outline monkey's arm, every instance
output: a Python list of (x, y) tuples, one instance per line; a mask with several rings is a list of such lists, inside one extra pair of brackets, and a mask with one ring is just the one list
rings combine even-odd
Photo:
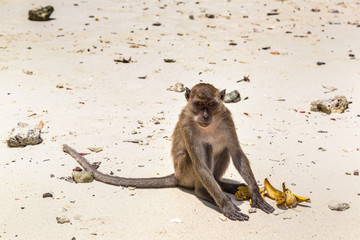
[[(235, 205), (232, 202), (224, 193), (221, 189), (205, 162), (205, 153), (202, 145), (197, 141), (193, 137), (189, 131), (182, 130), (182, 135), (185, 143), (186, 149), (191, 159), (194, 170), (203, 187), (205, 188), (219, 207), (221, 211), (224, 215), (230, 219), (239, 221), (248, 220), (248, 216), (240, 212), (240, 209)], [(195, 188), (195, 194), (199, 190)]]
[[(229, 132), (228, 137), (228, 146), (230, 153), (231, 157), (235, 167), (247, 184), (250, 191), (252, 200), (251, 205), (253, 207), (257, 206), (262, 210), (267, 213), (271, 213), (275, 210), (272, 206), (265, 202), (261, 195), (260, 196), (259, 188), (257, 184), (248, 159), (243, 151), (240, 146), (233, 121), (229, 117), (228, 122), (229, 126), (232, 126), (232, 131)], [(234, 134), (229, 134), (232, 132)]]

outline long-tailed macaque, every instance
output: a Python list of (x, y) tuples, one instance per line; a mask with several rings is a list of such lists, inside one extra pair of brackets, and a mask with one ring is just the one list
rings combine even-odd
[(273, 212), (274, 208), (264, 201), (259, 192), (259, 188), (252, 172), (248, 159), (240, 147), (233, 120), (230, 111), (224, 106), (223, 101), (225, 94), (225, 90), (220, 91), (209, 84), (199, 83), (191, 89), (186, 88), (185, 96), (187, 101), (187, 104), (180, 115), (172, 137), (172, 148), (171, 152), (175, 171), (174, 174), (158, 178), (126, 178), (104, 174), (95, 169), (87, 160), (73, 149), (66, 145), (63, 146), (63, 150), (68, 153), (77, 160), (84, 169), (93, 173), (96, 180), (113, 185), (124, 186), (131, 186), (139, 188), (152, 188), (181, 187), (194, 189), (196, 196), (217, 205), (225, 216), (232, 220), (248, 220), (248, 216), (240, 212), (240, 210), (224, 192), (234, 194), (237, 190), (239, 184), (223, 182), (222, 177), (229, 165), (231, 156), (235, 167), (244, 179), (251, 193), (251, 207), (256, 206), (267, 213)]

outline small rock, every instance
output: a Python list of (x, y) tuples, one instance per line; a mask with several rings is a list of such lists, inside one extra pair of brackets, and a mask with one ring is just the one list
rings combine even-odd
[(99, 147), (89, 147), (91, 148), (87, 148), (91, 151), (97, 153), (103, 151), (103, 148)]
[(225, 103), (235, 103), (240, 101), (241, 100), (240, 93), (236, 90), (235, 90), (231, 92), (226, 94), (224, 100)]
[(344, 211), (349, 208), (350, 208), (350, 205), (347, 203), (333, 203), (328, 205), (329, 209), (330, 209), (334, 211)]
[(331, 99), (321, 100), (319, 100), (311, 102), (311, 111), (323, 112), (328, 114), (335, 113), (343, 113), (348, 107), (348, 102), (345, 96), (337, 96)]
[(56, 217), (56, 220), (58, 224), (70, 223), (70, 219), (66, 217)]
[(75, 171), (72, 172), (72, 177), (75, 182), (78, 183), (88, 183), (93, 181), (94, 179), (93, 174), (89, 171), (83, 171), (81, 172)]
[(183, 84), (178, 82), (177, 82), (173, 88), (173, 91), (178, 92), (184, 92), (185, 90), (185, 88)]
[(356, 176), (359, 176), (359, 170), (355, 169), (357, 170), (354, 170), (353, 174)]
[(50, 6), (49, 4), (49, 6), (38, 8), (30, 10), (29, 9), (28, 15), (28, 19), (34, 21), (46, 21), (50, 20), (50, 16), (54, 10), (53, 6)]
[(248, 211), (249, 214), (256, 213), (257, 211), (257, 209), (255, 208), (250, 208)]
[(174, 63), (177, 61), (173, 59), (164, 59), (164, 62), (167, 63)]
[(83, 216), (78, 214), (79, 215), (75, 215), (74, 218), (73, 216), (74, 220), (82, 220), (83, 218)]
[(178, 223), (182, 223), (183, 221), (179, 218), (174, 218), (169, 220), (171, 221), (169, 222)]
[(215, 15), (213, 14), (205, 14), (206, 17), (211, 19), (215, 18)]
[(11, 131), (9, 138), (7, 141), (7, 145), (10, 147), (24, 147), (28, 145), (35, 145), (40, 144), (43, 140), (41, 137), (41, 129), (37, 126), (30, 127), (28, 124), (24, 123), (18, 123), (18, 126)]
[(219, 219), (223, 221), (226, 221), (228, 218), (226, 216), (222, 215), (218, 217), (220, 218)]
[(51, 193), (44, 193), (43, 196), (43, 198), (50, 198), (48, 197), (52, 198), (53, 196), (53, 194)]

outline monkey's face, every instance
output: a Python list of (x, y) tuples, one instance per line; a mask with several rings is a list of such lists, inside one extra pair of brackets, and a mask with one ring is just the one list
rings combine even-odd
[(223, 101), (225, 93), (225, 90), (218, 92), (220, 91), (209, 84), (199, 83), (191, 89), (186, 88), (185, 98), (186, 97), (190, 109), (193, 114), (195, 122), (197, 122), (199, 126), (204, 127), (208, 127), (212, 123), (214, 118), (221, 110), (223, 106)]
[(218, 107), (218, 102), (214, 100), (212, 101), (204, 101), (198, 100), (192, 102), (192, 108), (195, 115), (194, 120), (202, 127), (208, 127), (211, 123), (213, 119), (214, 114), (215, 114)]

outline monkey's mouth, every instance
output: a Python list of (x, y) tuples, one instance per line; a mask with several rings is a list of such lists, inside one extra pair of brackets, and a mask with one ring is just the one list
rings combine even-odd
[(204, 127), (208, 127), (210, 124), (210, 122), (198, 122), (199, 126)]

